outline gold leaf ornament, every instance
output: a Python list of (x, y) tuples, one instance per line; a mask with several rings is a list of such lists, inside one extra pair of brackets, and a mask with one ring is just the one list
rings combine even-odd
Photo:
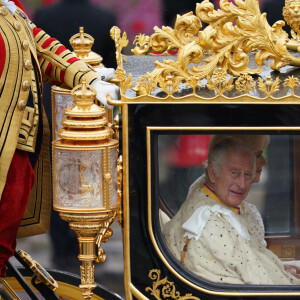
[(293, 96), (294, 94), (294, 90), (299, 88), (300, 82), (298, 78), (296, 78), (292, 75), (285, 79), (285, 80), (283, 84), (285, 88), (290, 88), (292, 93)]
[(255, 82), (252, 76), (248, 74), (243, 74), (235, 81), (236, 89), (239, 91), (243, 91), (248, 94), (250, 92), (248, 91), (253, 91), (255, 87)]
[(194, 41), (196, 42), (197, 40), (197, 35), (199, 31), (202, 27), (202, 23), (200, 19), (197, 16), (193, 15), (193, 12), (190, 12), (183, 15), (184, 16), (177, 15), (177, 16), (174, 28), (175, 28), (174, 32), (177, 37), (181, 39), (180, 40), (181, 45), (184, 45)]
[(132, 75), (130, 72), (126, 80), (122, 82), (120, 82), (120, 90), (121, 94), (125, 95), (125, 94), (127, 90), (132, 88), (134, 84), (132, 80)]
[(119, 85), (121, 94), (125, 95), (126, 91), (127, 90), (132, 88), (134, 84), (132, 81), (132, 74), (130, 73), (126, 79), (126, 72), (123, 68), (118, 66), (115, 72), (116, 78), (119, 82)]
[(150, 95), (152, 91), (155, 91), (156, 87), (156, 83), (154, 79), (152, 78), (148, 72), (147, 73), (147, 74), (143, 76), (138, 79), (136, 87), (133, 89), (136, 91), (140, 94), (145, 94)]
[(153, 288), (147, 287), (145, 290), (152, 293), (151, 294), (155, 299), (160, 300), (165, 299), (186, 300), (200, 300), (200, 298), (198, 298), (189, 293), (184, 295), (185, 296), (181, 296), (179, 291), (176, 291), (176, 288), (173, 282), (168, 281), (167, 277), (160, 279), (161, 272), (157, 269), (152, 269), (149, 273), (148, 277), (154, 281), (152, 287)]
[(199, 90), (201, 86), (201, 82), (196, 79), (197, 78), (191, 77), (193, 78), (190, 78), (187, 80), (186, 89), (189, 85), (192, 88), (193, 92), (193, 94), (195, 94), (198, 87)]
[(163, 75), (159, 77), (158, 80), (159, 85), (163, 91), (169, 95), (171, 95), (178, 91), (179, 90), (180, 80), (181, 82), (180, 77), (174, 75), (170, 73), (166, 73), (168, 74), (161, 74)]
[(213, 74), (213, 78), (212, 80), (211, 76), (207, 76), (207, 88), (211, 90), (215, 90), (216, 91), (218, 95), (223, 95), (223, 93), (227, 91), (231, 91), (234, 87), (233, 82), (233, 77), (232, 75), (228, 81), (226, 80), (227, 74), (223, 69), (216, 69)]
[(258, 79), (258, 84), (259, 90), (260, 90), (265, 93), (269, 96), (278, 91), (279, 91), (279, 85), (280, 81), (279, 77), (276, 77), (275, 81), (273, 82), (272, 83), (271, 76), (267, 76), (265, 82), (263, 82), (263, 80), (260, 76)]

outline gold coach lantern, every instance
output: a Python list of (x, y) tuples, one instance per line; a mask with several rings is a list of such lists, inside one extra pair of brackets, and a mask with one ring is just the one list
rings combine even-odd
[(64, 110), (65, 117), (62, 121), (63, 128), (58, 131), (59, 140), (54, 140), (52, 145), (53, 149), (53, 208), (58, 211), (61, 218), (69, 222), (69, 226), (77, 235), (79, 243), (79, 259), (82, 263), (81, 267), (81, 282), (80, 286), (84, 299), (89, 299), (92, 295), (92, 289), (96, 286), (94, 282), (94, 266), (93, 261), (104, 262), (106, 253), (100, 247), (102, 241), (106, 241), (113, 232), (109, 227), (115, 218), (119, 209), (118, 198), (118, 176), (117, 171), (118, 141), (111, 138), (113, 132), (107, 125), (107, 120), (105, 116), (105, 109), (95, 104), (96, 91), (84, 82), (74, 88), (71, 93), (75, 103)]

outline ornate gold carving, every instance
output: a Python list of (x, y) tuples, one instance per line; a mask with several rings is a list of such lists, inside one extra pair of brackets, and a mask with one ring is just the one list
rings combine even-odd
[(173, 282), (168, 281), (167, 277), (160, 279), (161, 274), (160, 270), (154, 269), (149, 272), (149, 278), (153, 280), (154, 281), (152, 287), (153, 288), (147, 287), (145, 290), (149, 292), (153, 295), (155, 299), (159, 300), (166, 299), (188, 300), (200, 300), (200, 298), (196, 297), (191, 294), (187, 294), (183, 296), (180, 295), (180, 292), (176, 291), (176, 287), (175, 287)]
[(174, 29), (164, 26), (161, 29), (156, 26), (154, 27), (155, 33), (150, 37), (142, 35), (137, 36), (134, 42), (136, 46), (132, 51), (135, 55), (145, 54), (150, 48), (156, 52), (163, 54), (169, 54), (169, 51), (182, 48), (186, 45), (192, 42), (197, 42), (197, 37), (195, 36), (198, 32), (202, 25), (200, 20), (191, 12), (181, 16), (178, 15), (176, 20)]
[(18, 252), (21, 257), (24, 261), (29, 267), (36, 276), (36, 280), (35, 278), (36, 283), (38, 283), (42, 282), (48, 287), (52, 290), (56, 290), (58, 286), (57, 282), (53, 279), (53, 278), (37, 261), (33, 260), (31, 256), (23, 250), (19, 250)]
[(294, 78), (294, 76), (291, 76), (286, 79), (285, 80), (283, 85), (285, 86), (283, 87), (290, 88), (291, 90), (292, 95), (294, 95), (294, 90), (299, 88), (300, 82), (298, 78)]
[(103, 242), (107, 242), (109, 239), (113, 234), (113, 230), (110, 228), (109, 227), (116, 217), (117, 213), (117, 211), (114, 211), (112, 217), (101, 222), (100, 224), (100, 228), (96, 241), (97, 249), (97, 255), (96, 262), (101, 263), (102, 263), (105, 261), (106, 257), (105, 250), (100, 248), (102, 243)]
[[(96, 100), (96, 90), (91, 86), (87, 84), (84, 79), (83, 82), (72, 90), (71, 94), (74, 100), (74, 104), (65, 109), (64, 113), (66, 116), (60, 123), (65, 127), (58, 131), (58, 136), (63, 139), (70, 140), (86, 141), (91, 140), (108, 140), (111, 136), (111, 130), (106, 127), (107, 123), (107, 119), (105, 117), (105, 109), (95, 104)], [(90, 120), (86, 120), (89, 116)]]
[(136, 87), (133, 89), (136, 91), (140, 94), (145, 94), (150, 95), (152, 91), (155, 91), (157, 84), (155, 80), (151, 77), (149, 73), (145, 74), (147, 75), (141, 77), (138, 79)]
[(139, 34), (135, 39), (133, 43), (137, 46), (133, 49), (130, 51), (136, 55), (141, 55), (147, 52), (150, 48), (149, 40), (150, 42), (150, 37), (144, 34)]
[(107, 173), (104, 175), (104, 179), (106, 183), (110, 183), (112, 180), (112, 174), (111, 173)]
[(80, 58), (84, 58), (88, 56), (88, 55), (91, 50), (91, 48), (94, 43), (94, 38), (88, 34), (86, 33), (84, 33), (84, 29), (83, 27), (79, 27), (79, 33), (76, 34), (71, 37), (69, 41), (71, 45), (74, 50), (75, 54)]
[(292, 34), (293, 38), (298, 39), (298, 37), (300, 32), (299, 25), (300, 27), (299, 18), (300, 0), (285, 0), (285, 5), (283, 8), (283, 16), (287, 24), (292, 28), (293, 32)]
[(61, 218), (69, 222), (70, 228), (75, 231), (79, 242), (79, 253), (78, 257), (82, 264), (80, 268), (81, 272), (81, 283), (79, 286), (82, 291), (82, 294), (85, 300), (91, 299), (93, 294), (92, 291), (96, 286), (94, 283), (94, 268), (93, 261), (104, 263), (106, 256), (104, 250), (100, 248), (102, 242), (107, 242), (109, 237), (112, 236), (112, 231), (109, 227), (114, 220), (117, 214), (116, 210), (101, 210), (103, 211), (87, 212), (59, 212)]
[(232, 75), (228, 81), (226, 79), (227, 73), (222, 69), (218, 69), (213, 72), (214, 81), (213, 79), (212, 81), (210, 76), (207, 76), (207, 88), (211, 90), (215, 90), (216, 91), (218, 95), (223, 95), (223, 93), (227, 91), (231, 91), (234, 87), (233, 83), (232, 85), (233, 80), (233, 76)]
[(119, 83), (120, 90), (121, 94), (125, 94), (126, 90), (132, 88), (133, 86), (132, 80), (132, 76), (130, 73), (127, 79), (126, 77), (126, 73), (124, 69), (123, 68), (123, 58), (121, 53), (123, 48), (127, 46), (128, 44), (127, 34), (124, 32), (121, 38), (121, 33), (120, 29), (116, 26), (113, 26), (110, 31), (110, 35), (113, 40), (114, 40), (116, 49), (116, 58), (118, 67), (117, 68), (115, 72), (116, 79)]
[(235, 83), (236, 87), (237, 90), (241, 92), (243, 91), (248, 94), (250, 90), (253, 91), (255, 87), (255, 82), (252, 76), (251, 76), (247, 74), (242, 74), (236, 81)]
[(122, 38), (121, 35), (121, 31), (117, 26), (113, 26), (110, 31), (110, 35), (113, 40), (115, 41), (116, 53), (116, 57), (118, 66), (122, 67), (123, 63), (122, 61), (122, 57), (121, 53), (123, 48), (127, 46), (129, 41), (128, 41), (126, 32), (123, 33)]
[[(136, 85), (133, 89), (139, 95), (150, 95), (158, 86), (168, 95), (172, 95), (178, 91), (182, 84), (191, 87), (194, 95), (196, 90), (201, 84), (202, 78), (207, 80), (207, 88), (215, 90), (219, 96), (234, 88), (233, 78), (224, 81), (224, 76), (228, 74), (239, 77), (235, 85), (238, 91), (248, 93), (254, 89), (254, 82), (249, 75), (261, 72), (261, 68), (249, 67), (249, 53), (255, 52), (255, 61), (258, 66), (262, 65), (268, 60), (272, 60), (271, 66), (272, 70), (278, 70), (287, 65), (300, 66), (300, 58), (293, 56), (287, 49), (289, 40), (286, 32), (282, 29), (284, 22), (279, 20), (271, 26), (267, 22), (265, 13), (261, 14), (258, 0), (235, 0), (233, 4), (227, 0), (220, 0), (220, 9), (215, 10), (213, 4), (208, 0), (204, 0), (196, 6), (195, 16), (192, 12), (177, 17), (174, 29), (165, 26), (161, 28), (155, 27), (154, 32), (150, 37), (140, 34), (135, 38), (135, 48), (131, 51), (137, 55), (154, 52), (166, 54), (176, 50), (178, 54), (176, 60), (169, 59), (162, 62), (155, 61), (155, 68), (152, 72), (142, 76), (137, 80)], [(118, 64), (117, 77), (120, 82), (121, 94), (125, 95), (126, 90), (132, 88), (131, 73), (126, 79), (126, 72), (122, 69), (121, 52), (122, 46), (127, 40), (124, 32), (122, 39), (119, 29), (114, 27), (110, 33), (116, 43)], [(275, 92), (279, 82), (270, 83), (268, 79), (264, 84), (260, 78), (259, 88), (269, 96)], [(300, 0), (286, 0), (286, 8), (294, 11), (294, 22), (298, 21), (295, 17)], [(207, 23), (206, 27), (202, 30), (202, 23)]]
[(168, 94), (169, 95), (173, 94), (179, 90), (179, 87), (181, 79), (179, 76), (176, 76), (170, 73), (165, 76), (160, 77), (158, 78), (158, 82), (162, 90)]
[(269, 96), (278, 91), (279, 91), (279, 85), (280, 81), (278, 77), (277, 77), (273, 83), (271, 80), (271, 76), (267, 76), (267, 79), (264, 83), (263, 80), (260, 78), (258, 78), (258, 82), (259, 90), (260, 90), (265, 93)]
[(119, 82), (119, 85), (121, 94), (125, 94), (126, 90), (132, 88), (133, 86), (132, 78), (132, 74), (129, 74), (127, 79), (126, 77), (126, 73), (124, 69), (117, 67), (116, 71), (115, 72), (116, 78)]
[(92, 290), (96, 287), (96, 284), (94, 282), (94, 265), (89, 261), (84, 261), (82, 266), (80, 266), (81, 279), (81, 283), (79, 286), (82, 291), (82, 295), (84, 299), (89, 300), (90, 300), (93, 294)]
[[(100, 55), (92, 51), (91, 50), (94, 43), (94, 38), (90, 35), (84, 32), (84, 27), (79, 27), (79, 33), (76, 34), (71, 37), (69, 41), (74, 51), (75, 55), (86, 63), (93, 67), (103, 67), (102, 61), (103, 59)], [(84, 72), (90, 69), (85, 69), (82, 67), (78, 69), (83, 72)]]
[(121, 226), (122, 222), (122, 210), (121, 206), (122, 196), (122, 183), (123, 165), (123, 157), (124, 156), (120, 155), (117, 162), (117, 177), (118, 195), (118, 204), (120, 208), (117, 212), (118, 220), (118, 222)]

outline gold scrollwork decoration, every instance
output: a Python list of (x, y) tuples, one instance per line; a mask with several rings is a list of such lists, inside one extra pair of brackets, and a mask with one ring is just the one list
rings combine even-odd
[(176, 288), (173, 282), (168, 281), (167, 277), (160, 279), (161, 274), (160, 270), (156, 269), (152, 269), (149, 273), (148, 277), (154, 281), (152, 287), (148, 287), (145, 289), (147, 292), (151, 292), (151, 295), (153, 295), (155, 299), (159, 300), (166, 299), (187, 300), (199, 300), (201, 299), (196, 297), (191, 294), (187, 294), (183, 296), (181, 296), (179, 291), (176, 291)]
[(106, 258), (106, 254), (104, 249), (101, 248), (101, 246), (102, 242), (106, 243), (113, 234), (113, 230), (110, 227), (110, 226), (115, 219), (117, 215), (117, 211), (114, 211), (112, 216), (106, 220), (104, 220), (100, 222), (100, 229), (97, 236), (96, 240), (97, 256), (95, 260), (98, 263), (102, 263), (104, 262)]
[[(286, 32), (282, 28), (285, 21), (278, 21), (270, 26), (266, 18), (266, 13), (260, 13), (259, 0), (236, 0), (232, 2), (228, 0), (220, 0), (220, 9), (215, 9), (213, 4), (209, 0), (205, 0), (196, 5), (195, 15), (191, 12), (177, 17), (174, 28), (162, 25), (162, 28), (154, 27), (154, 32), (150, 37), (142, 34), (135, 38), (135, 48), (131, 51), (136, 55), (156, 53), (167, 54), (176, 49), (177, 55), (175, 59), (167, 59), (161, 62), (156, 61), (154, 70), (140, 77), (133, 88), (132, 75), (127, 75), (122, 67), (121, 54), (122, 47), (126, 46), (128, 42), (126, 35), (121, 36), (120, 30), (116, 27), (112, 27), (111, 34), (116, 43), (118, 67), (116, 71), (116, 76), (120, 83), (121, 94), (125, 95), (126, 90), (131, 88), (139, 95), (149, 95), (159, 87), (169, 96), (174, 94), (183, 86), (190, 86), (196, 96), (196, 91), (202, 84), (201, 80), (207, 80), (207, 89), (214, 89), (218, 95), (222, 95), (234, 87), (233, 78), (226, 80), (228, 74), (236, 77), (235, 84), (237, 91), (248, 93), (254, 90), (255, 83), (251, 75), (258, 74), (262, 70), (258, 67), (263, 65), (267, 60), (271, 60), (271, 68), (278, 71), (283, 67), (289, 65), (300, 67), (300, 57), (295, 57), (288, 51), (289, 47), (299, 48), (296, 43), (291, 46)], [(297, 12), (300, 6), (300, 0), (286, 0), (283, 15), (295, 32), (299, 31)], [(279, 78), (272, 82), (269, 76), (265, 82), (260, 77), (257, 84), (259, 90), (269, 96), (276, 92), (279, 87)], [(295, 80), (290, 79), (283, 86), (291, 88), (292, 95), (298, 86)], [(249, 67), (249, 53), (253, 53), (257, 67)], [(203, 23), (208, 24), (202, 29)]]
[[(233, 4), (227, 0), (220, 0), (220, 9), (215, 10), (213, 4), (208, 0), (204, 0), (196, 6), (195, 15), (191, 12), (181, 16), (178, 15), (173, 29), (167, 26), (155, 27), (154, 32), (150, 37), (141, 34), (135, 39), (136, 45), (132, 52), (139, 55), (151, 50), (164, 54), (171, 50), (178, 49), (177, 60), (165, 60), (161, 62), (156, 62), (156, 67), (147, 77), (148, 82), (155, 82), (169, 95), (177, 91), (179, 82), (186, 83), (193, 78), (194, 82), (206, 78), (211, 78), (216, 69), (222, 69), (228, 74), (236, 76), (255, 74), (262, 72), (260, 68), (248, 68), (249, 60), (248, 53), (255, 52), (255, 61), (258, 66), (262, 65), (268, 60), (272, 60), (271, 69), (278, 70), (287, 65), (300, 66), (300, 58), (292, 56), (287, 48), (288, 34), (282, 29), (284, 22), (279, 20), (271, 26), (267, 22), (265, 13), (260, 13), (259, 0), (235, 0)], [(148, 94), (150, 89), (147, 89), (139, 83), (134, 89), (140, 94)], [(286, 0), (293, 8), (300, 0)], [(221, 94), (225, 91), (218, 85), (217, 93)], [(207, 23), (206, 27), (202, 30), (202, 23)], [(246, 92), (252, 87), (247, 85)], [(215, 85), (210, 80), (209, 85)], [(171, 81), (175, 86), (170, 87)], [(228, 83), (227, 88), (232, 85)], [(144, 76), (141, 80), (145, 80)]]
[(159, 77), (158, 80), (159, 85), (163, 91), (169, 95), (171, 95), (178, 91), (181, 79), (179, 76), (174, 75), (170, 73), (169, 73), (164, 76)]

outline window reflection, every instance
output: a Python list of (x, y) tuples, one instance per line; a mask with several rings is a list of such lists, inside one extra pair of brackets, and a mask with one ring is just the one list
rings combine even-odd
[[(267, 236), (268, 235), (294, 234), (294, 218), (292, 214), (293, 212), (294, 195), (293, 190), (293, 164), (292, 166), (293, 159), (292, 144), (293, 140), (291, 136), (285, 135), (273, 135), (271, 138), (271, 142), (268, 148), (267, 156), (268, 162), (268, 167), (264, 175), (264, 180), (261, 186), (256, 187), (256, 190), (260, 189), (262, 193), (261, 200), (262, 205), (261, 210), (263, 217)], [(254, 196), (251, 199), (253, 202), (256, 197)]]
[[(267, 160), (268, 164), (263, 170), (259, 183), (253, 184), (247, 197), (247, 201), (254, 204), (262, 215), (264, 220), (266, 235), (294, 234), (294, 222), (293, 209), (294, 205), (293, 178), (293, 136), (289, 135), (270, 135), (270, 143), (263, 153)], [(200, 176), (204, 173), (203, 163), (207, 160), (209, 141), (213, 135), (158, 135), (159, 159), (159, 188), (161, 200), (170, 215), (174, 215), (178, 210), (186, 198), (190, 185)]]
[[(259, 182), (252, 184), (246, 199), (261, 215), (265, 228), (265, 235), (272, 238), (269, 247), (272, 251), (275, 243), (279, 247), (286, 247), (287, 241), (282, 237), (293, 238), (288, 244), (295, 250), (290, 256), (281, 257), (280, 251), (273, 251), (281, 260), (288, 261), (299, 259), (299, 255), (296, 250), (298, 248), (296, 224), (297, 214), (295, 210), (298, 201), (294, 192), (294, 179), (293, 174), (297, 172), (294, 158), (295, 142), (295, 137), (291, 135), (269, 135), (270, 140), (268, 145), (262, 152), (269, 164), (263, 167)], [(213, 135), (196, 134), (180, 135), (173, 134), (165, 135), (159, 134), (158, 139), (159, 176), (160, 220), (164, 235), (164, 224), (181, 212), (180, 207), (185, 202), (187, 195), (191, 193), (191, 185), (205, 173), (203, 163), (207, 160), (209, 145)], [(229, 279), (221, 272), (223, 276), (206, 276), (210, 280), (218, 282), (237, 283), (260, 284), (299, 284), (297, 280), (290, 279), (290, 273), (283, 270), (282, 276), (286, 278), (280, 283), (279, 277), (272, 283), (272, 278), (269, 282), (249, 281), (233, 277)], [(179, 260), (189, 269), (190, 264), (193, 271), (195, 262), (191, 258), (192, 252), (185, 254), (184, 249), (188, 249), (192, 243), (196, 244), (190, 235), (188, 240), (184, 239), (175, 241), (176, 244), (183, 243), (172, 251), (175, 257)], [(251, 221), (253, 223), (248, 230), (253, 237), (258, 226), (254, 223), (262, 222), (258, 218)], [(267, 253), (268, 259), (277, 260)], [(196, 247), (204, 247), (208, 243), (200, 244)], [(285, 262), (294, 266), (297, 262)], [(190, 256), (185, 263), (185, 255)], [(274, 269), (265, 272), (278, 272)], [(210, 259), (206, 262), (212, 267)], [(177, 248), (182, 249), (175, 253)], [(201, 252), (205, 257), (209, 251), (205, 254)], [(201, 271), (200, 275), (206, 274)], [(172, 250), (172, 245), (168, 245)], [(225, 255), (230, 255), (230, 251)]]

